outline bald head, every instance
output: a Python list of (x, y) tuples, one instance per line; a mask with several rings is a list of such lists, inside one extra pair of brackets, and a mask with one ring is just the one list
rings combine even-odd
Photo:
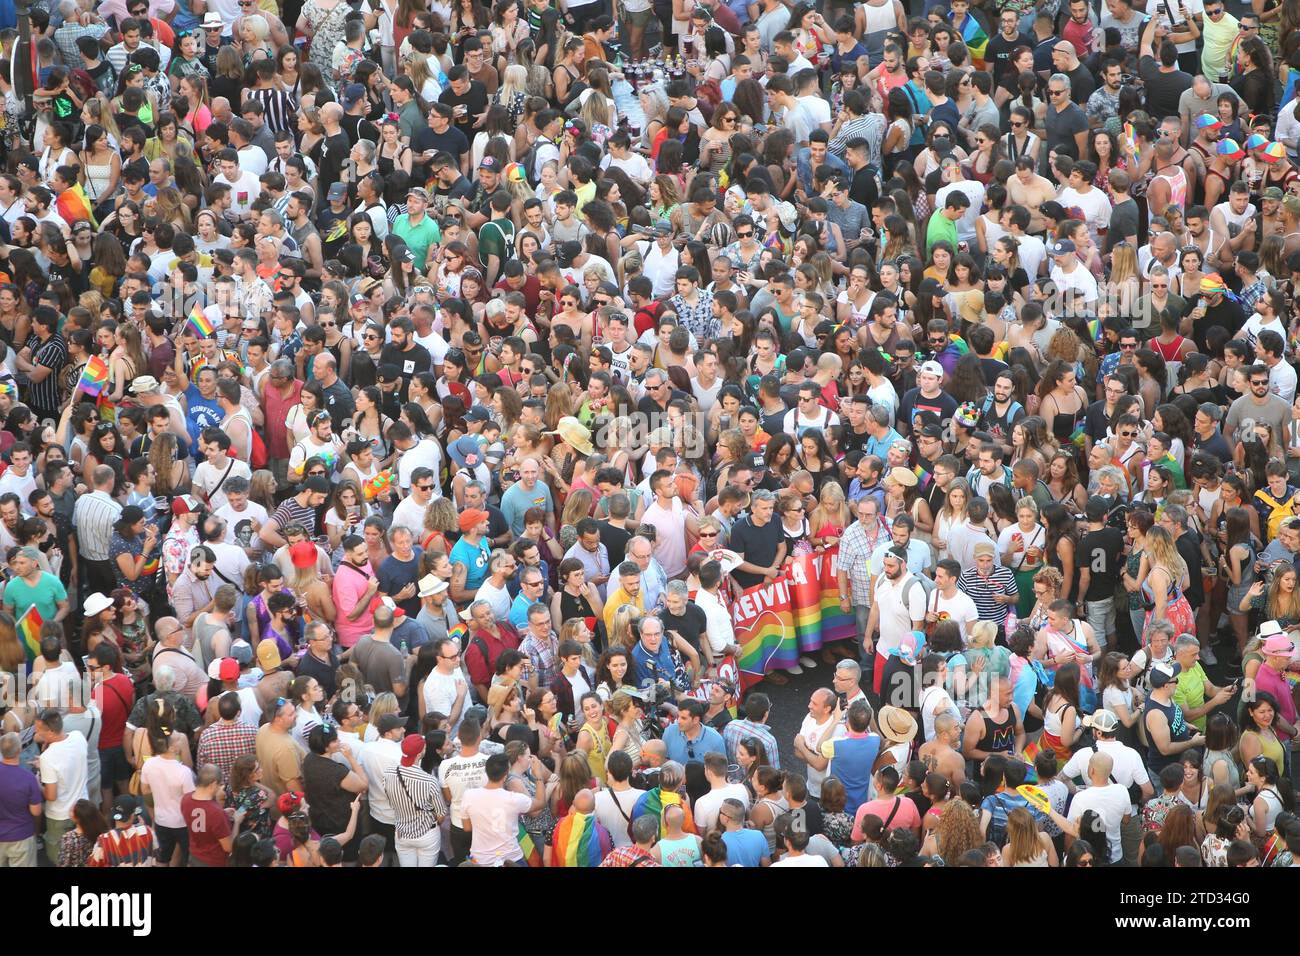
[(1089, 774), (1092, 781), (1098, 786), (1105, 785), (1108, 781), (1113, 769), (1113, 759), (1108, 753), (1098, 751), (1089, 759)]
[(582, 789), (576, 794), (572, 805), (574, 810), (579, 813), (588, 814), (593, 813), (595, 808), (594, 799), (594, 795), (592, 791), (588, 789)]
[(323, 124), (330, 125), (336, 125), (341, 122), (344, 112), (342, 107), (338, 103), (332, 102), (321, 106), (319, 110), (319, 115)]
[(646, 740), (642, 745), (642, 758), (648, 766), (655, 767), (662, 766), (667, 758), (666, 745), (661, 739)]

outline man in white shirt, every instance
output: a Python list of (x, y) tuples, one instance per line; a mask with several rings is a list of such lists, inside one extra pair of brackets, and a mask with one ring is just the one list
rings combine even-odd
[(837, 735), (844, 735), (844, 726), (836, 717), (837, 698), (834, 692), (827, 688), (819, 688), (812, 693), (809, 701), (808, 710), (794, 739), (794, 753), (807, 764), (807, 786), (809, 794), (816, 799), (820, 799), (822, 783), (827, 775), (825, 767), (819, 770), (807, 759), (810, 755), (816, 757), (820, 755), (822, 743)]
[(1109, 228), (1112, 205), (1106, 192), (1093, 186), (1092, 181), (1097, 172), (1096, 163), (1085, 160), (1074, 164), (1067, 178), (1068, 185), (1059, 193), (1057, 201), (1068, 211), (1074, 206), (1082, 210), (1093, 244), (1099, 244), (1099, 235)]
[(607, 787), (597, 792), (595, 799), (595, 813), (597, 820), (610, 834), (614, 848), (630, 846), (633, 841), (630, 833), (632, 812), (637, 800), (646, 792), (631, 786), (630, 779), (633, 768), (631, 757), (624, 751), (613, 751), (606, 760), (606, 779)]
[(620, 131), (614, 134), (607, 143), (607, 153), (601, 164), (602, 169), (613, 167), (622, 169), (634, 183), (645, 186), (653, 179), (654, 173), (644, 156), (631, 150), (630, 136), (626, 132)]
[(426, 713), (435, 712), (447, 715), (451, 734), (457, 734), (469, 696), (467, 680), (460, 666), (460, 647), (455, 639), (445, 638), (435, 645), (436, 661), (435, 667), (425, 679), (423, 694)]
[(1297, 387), (1297, 373), (1293, 365), (1285, 359), (1285, 341), (1281, 335), (1271, 329), (1260, 333), (1257, 339), (1257, 352), (1259, 361), (1268, 367), (1270, 391), (1289, 404), (1294, 403)]
[(961, 570), (959, 561), (949, 558), (938, 562), (935, 572), (935, 587), (927, 602), (926, 609), (926, 622), (933, 623), (942, 619), (951, 620), (959, 626), (963, 640), (968, 636), (970, 627), (980, 618), (973, 600), (958, 587)]
[(734, 629), (730, 615), (723, 604), (718, 592), (724, 575), (720, 562), (711, 560), (701, 565), (698, 575), (700, 584), (695, 601), (696, 606), (704, 612), (706, 621), (707, 650), (714, 662), (724, 656), (729, 648), (735, 645)]
[[(1109, 710), (1100, 709), (1083, 719), (1084, 726), (1092, 729), (1095, 746), (1076, 751), (1061, 771), (1064, 779), (1082, 778), (1087, 774), (1089, 762), (1095, 753), (1103, 753), (1110, 757), (1113, 763), (1108, 780), (1128, 789), (1137, 786), (1144, 801), (1154, 795), (1154, 789), (1141, 754), (1116, 739), (1116, 734), (1120, 724), (1119, 719)], [(1138, 846), (1141, 836), (1137, 806), (1132, 805), (1129, 811), (1129, 817), (1121, 826), (1121, 838), (1124, 860), (1130, 865), (1137, 865)]]
[(430, 505), (434, 498), (433, 491), (435, 479), (432, 471), (424, 467), (418, 467), (413, 470), (411, 475), (410, 494), (400, 502), (394, 512), (390, 527), (406, 526), (419, 534), (423, 528), (425, 516)]
[(750, 795), (742, 783), (729, 783), (727, 779), (727, 757), (722, 753), (710, 752), (703, 755), (704, 773), (710, 787), (710, 791), (697, 799), (694, 805), (694, 817), (698, 829), (707, 833), (713, 829), (717, 821), (719, 812), (725, 799), (737, 799), (748, 808)]
[(212, 513), (226, 524), (226, 543), (238, 545), (255, 553), (262, 551), (258, 532), (270, 517), (262, 504), (249, 500), (250, 480), (241, 476), (233, 476), (227, 479), (222, 491), (226, 502)]
[(46, 825), (44, 840), (47, 859), (57, 863), (62, 836), (76, 824), (71, 815), (75, 804), (88, 796), (88, 745), (85, 737), (78, 731), (65, 732), (61, 712), (51, 707), (39, 713), (35, 725), (35, 740), (45, 748), (36, 762), (43, 796)]
[[(883, 554), (883, 573), (874, 583), (871, 610), (863, 641), (864, 652), (871, 653), (874, 647), (876, 655), (873, 683), (875, 692), (879, 693), (889, 651), (899, 648), (912, 631), (923, 629), (926, 604), (926, 588), (908, 569), (906, 549), (894, 545)], [(878, 639), (873, 644), (872, 635), (878, 632)]]
[(1068, 239), (1060, 239), (1049, 246), (1048, 253), (1054, 261), (1048, 273), (1061, 295), (1067, 290), (1074, 290), (1082, 302), (1095, 306), (1099, 296), (1096, 279), (1089, 270), (1083, 267), (1077, 256), (1075, 243)]
[(31, 447), (25, 442), (17, 442), (11, 448), (9, 454), (9, 467), (0, 478), (0, 494), (13, 493), (17, 495), (21, 506), (25, 509), (31, 492), (36, 490), (36, 479), (33, 473)]
[(1114, 765), (1111, 754), (1099, 751), (1088, 757), (1088, 777), (1090, 786), (1077, 792), (1070, 806), (1068, 818), (1049, 810), (1050, 817), (1068, 834), (1076, 840), (1082, 838), (1078, 822), (1086, 811), (1091, 810), (1098, 814), (1106, 834), (1111, 864), (1119, 863), (1122, 857), (1121, 827), (1133, 811), (1127, 787), (1110, 781)]
[(988, 503), (986, 497), (971, 498), (967, 521), (952, 528), (948, 533), (946, 542), (949, 555), (960, 567), (973, 567), (978, 554), (985, 552), (993, 553), (996, 564), (997, 558), (995, 543), (984, 523), (988, 516)]
[(422, 438), (417, 441), (405, 423), (395, 422), (389, 430), (389, 439), (401, 453), (398, 463), (398, 483), (403, 492), (409, 492), (411, 485), (412, 475), (417, 467), (426, 467), (435, 475), (440, 473), (442, 458), (441, 448), (433, 438)]
[[(486, 780), (483, 786), (467, 790), (461, 798), (461, 826), (471, 837), (470, 859), (479, 866), (495, 866), (524, 863), (524, 855), (517, 838), (520, 816), (537, 812), (545, 804), (548, 788), (538, 785), (535, 797), (505, 789), (504, 784), (509, 771), (508, 760), (504, 754), (495, 754), (485, 760), (484, 771)], [(545, 770), (534, 756), (533, 765), (544, 776)]]
[(192, 480), (192, 489), (214, 510), (223, 507), (228, 501), (224, 484), (233, 478), (252, 479), (249, 465), (243, 461), (229, 456), (228, 452), (232, 444), (230, 436), (218, 428), (207, 428), (200, 435), (200, 449), (206, 459), (195, 468)]
[(230, 215), (239, 220), (251, 220), (253, 204), (261, 194), (261, 184), (258, 176), (240, 167), (238, 151), (229, 147), (219, 151), (218, 158), (221, 171), (212, 182), (230, 186)]
[(395, 817), (384, 787), (384, 776), (386, 771), (399, 765), (402, 756), (401, 741), (405, 728), (405, 719), (398, 714), (386, 714), (380, 718), (376, 728), (380, 738), (364, 746), (358, 759), (369, 783), (369, 812), (375, 831), (384, 835), (387, 843), (395, 847)]

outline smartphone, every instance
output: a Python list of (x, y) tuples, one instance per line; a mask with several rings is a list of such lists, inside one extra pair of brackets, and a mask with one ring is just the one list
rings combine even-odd
[(88, 670), (89, 662), (89, 655), (82, 655), (81, 659), (82, 665), (82, 670), (84, 674)]

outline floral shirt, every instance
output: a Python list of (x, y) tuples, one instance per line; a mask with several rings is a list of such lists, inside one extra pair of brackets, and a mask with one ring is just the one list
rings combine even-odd
[(254, 831), (261, 840), (272, 836), (272, 824), (270, 812), (264, 805), (264, 792), (257, 787), (248, 787), (236, 793), (229, 794), (226, 799), (226, 808), (237, 811), (243, 809), (245, 814), (240, 828), (241, 832)]
[[(192, 527), (181, 532), (179, 524), (174, 523), (163, 542), (162, 551), (162, 561), (164, 570), (170, 579), (180, 575), (188, 564), (190, 551), (201, 543), (197, 529)], [(169, 598), (171, 594), (171, 584), (168, 588)]]

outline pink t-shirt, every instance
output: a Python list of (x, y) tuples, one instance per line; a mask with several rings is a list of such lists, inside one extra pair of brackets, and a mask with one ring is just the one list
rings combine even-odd
[(181, 809), (181, 797), (195, 789), (194, 776), (192, 770), (179, 760), (154, 755), (146, 759), (141, 768), (141, 781), (149, 787), (154, 801), (154, 818), (156, 825), (178, 829), (186, 828), (186, 822)]
[(348, 620), (348, 616), (355, 608), (367, 590), (374, 573), (368, 561), (363, 568), (364, 575), (358, 574), (353, 567), (345, 563), (340, 565), (333, 580), (332, 590), (336, 611), (335, 627), (341, 647), (350, 648), (362, 637), (374, 631), (373, 614), (368, 610), (364, 611), (354, 620)]
[(680, 576), (686, 569), (685, 523), (683, 507), (679, 499), (674, 498), (669, 509), (663, 508), (656, 503), (651, 504), (644, 512), (641, 522), (656, 527), (656, 536), (653, 548), (653, 554), (669, 579)]
[[(876, 799), (864, 804), (860, 805), (855, 815), (852, 837), (855, 843), (865, 840), (861, 828), (862, 819), (869, 814), (877, 816), (882, 822), (888, 821), (886, 829), (906, 828), (916, 831), (921, 827), (921, 819), (914, 803), (907, 797), (887, 797)], [(896, 801), (898, 805), (896, 813), (894, 810)]]
[(1296, 719), (1296, 707), (1288, 683), (1282, 673), (1265, 664), (1256, 671), (1255, 682), (1257, 691), (1266, 691), (1273, 695), (1278, 701), (1278, 717), (1293, 725)]

